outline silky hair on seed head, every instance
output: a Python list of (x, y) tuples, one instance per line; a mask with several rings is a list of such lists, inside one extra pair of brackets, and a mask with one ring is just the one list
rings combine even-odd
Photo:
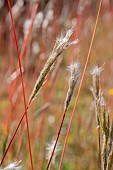
[[(49, 160), (52, 154), (54, 147), (56, 141), (54, 139), (51, 144), (47, 144), (46, 151), (46, 160)], [(58, 146), (56, 146), (54, 154), (52, 160), (52, 164), (54, 164), (56, 156), (57, 156), (59, 151), (60, 151), (60, 146), (58, 142), (57, 145)]]
[(78, 62), (76, 62), (72, 64), (68, 67), (68, 71), (70, 72), (69, 84), (68, 87), (69, 85), (68, 89), (64, 105), (64, 111), (66, 112), (69, 106), (72, 96), (74, 92), (74, 90), (79, 80), (81, 72), (80, 69), (80, 63)]
[(21, 162), (22, 161), (17, 161), (13, 162), (8, 163), (8, 164), (5, 168), (1, 168), (0, 166), (0, 170), (22, 170), (23, 165), (22, 167)]
[(31, 95), (29, 99), (29, 103), (31, 103), (31, 102), (35, 97), (36, 96), (40, 89), (43, 85), (46, 79), (46, 78), (51, 70), (54, 66), (57, 60), (57, 59), (64, 50), (70, 46), (77, 44), (79, 41), (78, 39), (71, 42), (69, 42), (69, 40), (73, 32), (73, 29), (69, 29), (66, 33), (66, 35), (64, 36), (62, 36), (56, 40), (56, 42), (52, 52), (45, 64), (35, 84)]

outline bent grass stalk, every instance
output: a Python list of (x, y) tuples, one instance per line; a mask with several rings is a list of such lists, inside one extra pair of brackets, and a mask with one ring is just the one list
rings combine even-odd
[(81, 90), (85, 75), (86, 70), (90, 57), (92, 46), (93, 44), (96, 31), (99, 18), (101, 8), (102, 4), (102, 0), (100, 0), (100, 2), (97, 15), (95, 24), (92, 36), (90, 45), (86, 61), (83, 72), (79, 87), (77, 95), (74, 106), (73, 111), (71, 115), (71, 116), (68, 128), (65, 139), (63, 148), (61, 157), (59, 166), (58, 170), (61, 170), (63, 160), (65, 152), (66, 147), (69, 134), (72, 122), (76, 108), (80, 94)]

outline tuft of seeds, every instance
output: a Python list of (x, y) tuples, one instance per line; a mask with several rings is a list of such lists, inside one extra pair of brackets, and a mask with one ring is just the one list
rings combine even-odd
[(0, 170), (22, 170), (22, 168), (21, 161), (17, 162), (18, 161), (14, 162), (10, 162), (5, 168), (0, 168)]
[[(53, 151), (54, 147), (56, 141), (54, 139), (50, 145), (49, 143), (46, 149), (47, 153), (46, 151), (46, 160), (48, 160), (49, 161)], [(54, 164), (56, 156), (57, 156), (59, 151), (60, 151), (60, 145), (57, 143), (54, 153), (53, 157), (52, 158), (52, 164)]]
[(99, 98), (100, 96), (100, 75), (103, 69), (102, 67), (95, 66), (91, 71), (91, 72), (93, 79), (93, 85), (94, 89), (93, 87), (94, 93), (93, 94), (95, 98)]
[[(99, 158), (101, 159), (100, 164), (102, 161), (102, 170), (110, 170), (112, 169), (113, 159), (113, 122), (110, 126), (109, 113), (109, 108), (107, 112), (106, 105), (106, 103), (102, 91), (101, 93), (100, 84), (100, 76), (102, 69), (103, 71), (102, 67), (95, 66), (91, 72), (93, 81), (92, 93), (93, 93), (95, 105), (95, 110), (97, 121), (97, 126), (100, 130), (101, 127), (102, 134), (102, 138), (103, 138), (102, 142), (101, 153), (102, 157)], [(100, 146), (100, 143), (99, 144)]]
[(101, 97), (100, 82), (100, 77), (101, 71), (104, 69), (101, 67), (95, 66), (91, 71), (91, 73), (93, 81), (93, 87), (91, 89), (94, 97), (95, 105), (95, 110), (97, 122), (97, 126), (100, 127), (100, 119), (99, 121), (100, 117), (100, 111), (101, 113), (100, 108), (100, 101)]
[(70, 72), (69, 85), (66, 97), (64, 105), (64, 111), (66, 112), (69, 106), (72, 96), (74, 92), (75, 87), (80, 77), (80, 64), (77, 62), (76, 62), (72, 64), (68, 67), (68, 69)]
[(36, 82), (33, 90), (31, 95), (29, 99), (29, 103), (35, 98), (38, 92), (43, 85), (43, 83), (44, 83), (47, 76), (52, 68), (53, 68), (56, 61), (58, 57), (64, 50), (70, 46), (77, 44), (79, 41), (78, 39), (74, 41), (70, 42), (69, 41), (70, 38), (73, 33), (73, 29), (69, 29), (66, 33), (66, 35), (64, 36), (62, 36), (56, 40), (56, 42), (52, 52), (44, 66)]

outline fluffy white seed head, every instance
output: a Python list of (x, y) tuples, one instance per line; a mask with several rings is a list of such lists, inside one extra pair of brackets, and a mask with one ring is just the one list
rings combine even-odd
[(5, 168), (0, 168), (0, 170), (22, 170), (22, 168), (21, 161), (17, 162), (18, 161), (14, 162), (10, 162)]
[(62, 35), (61, 38), (57, 39), (57, 40), (54, 47), (52, 52), (44, 66), (36, 82), (31, 95), (29, 99), (29, 103), (31, 103), (31, 101), (35, 98), (38, 93), (40, 89), (43, 85), (45, 81), (47, 76), (52, 68), (54, 67), (55, 63), (57, 60), (57, 59), (62, 52), (67, 48), (70, 46), (75, 44), (78, 43), (78, 40), (77, 40), (70, 42), (69, 41), (71, 34), (72, 36), (73, 30), (74, 29), (70, 29), (65, 33), (67, 34), (63, 37)]
[(96, 66), (94, 67), (93, 68), (90, 72), (92, 76), (93, 80), (93, 94), (95, 98), (100, 98), (100, 92), (101, 94), (100, 89), (100, 77), (101, 71), (104, 69), (101, 67)]
[(69, 86), (67, 93), (66, 98), (64, 105), (64, 111), (67, 111), (68, 108), (73, 94), (75, 87), (79, 79), (80, 75), (80, 64), (77, 62), (76, 62), (72, 64), (68, 67), (69, 72), (70, 71)]
[(77, 79), (77, 81), (80, 76), (80, 63), (76, 62), (72, 64), (68, 67), (68, 71), (69, 70), (71, 74), (70, 79)]
[(70, 38), (73, 33), (73, 29), (72, 28), (67, 31), (65, 36), (63, 35), (60, 36), (60, 38), (57, 38), (56, 43), (57, 46), (58, 44), (58, 48), (63, 46), (64, 49), (68, 47), (69, 46), (77, 44), (79, 41), (79, 39), (73, 40), (75, 41), (69, 42), (69, 40)]
[(101, 72), (102, 70), (103, 72), (103, 68), (102, 67), (94, 66), (92, 70), (89, 72), (94, 76), (100, 76)]
[[(53, 139), (52, 143), (47, 145), (46, 152), (46, 160), (48, 160), (49, 161), (53, 151), (54, 147), (56, 141), (54, 140)], [(60, 149), (60, 147), (58, 143), (55, 149), (54, 154), (52, 158), (52, 164), (54, 164), (56, 156), (57, 156)]]

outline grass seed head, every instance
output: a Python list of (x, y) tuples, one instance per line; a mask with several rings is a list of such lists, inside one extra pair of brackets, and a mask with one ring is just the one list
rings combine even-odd
[(69, 86), (67, 93), (66, 98), (64, 105), (64, 111), (67, 111), (68, 108), (73, 94), (75, 87), (80, 77), (80, 64), (77, 62), (76, 62), (72, 64), (68, 67), (69, 72), (70, 71)]
[(5, 168), (0, 168), (0, 170), (22, 170), (22, 168), (21, 161), (17, 162), (18, 161), (14, 162), (10, 162)]
[(102, 69), (103, 71), (102, 67), (94, 66), (90, 73), (91, 73), (93, 81), (93, 87), (91, 89), (92, 92), (94, 97), (95, 106), (95, 110), (97, 122), (97, 126), (100, 126), (100, 119), (101, 109), (100, 102), (102, 94), (100, 88), (100, 76)]
[(93, 91), (96, 98), (98, 98), (100, 94), (100, 77), (101, 71), (104, 69), (101, 67), (95, 66), (91, 71), (91, 73), (93, 77), (93, 88), (94, 86), (93, 90), (95, 91)]
[[(49, 143), (46, 149), (47, 153), (46, 151), (46, 160), (50, 160), (50, 158), (52, 154), (54, 148), (55, 142), (55, 141), (54, 139), (50, 145)], [(54, 164), (56, 156), (57, 156), (60, 149), (60, 147), (58, 143), (55, 149), (54, 154), (52, 158), (52, 164)]]
[(45, 81), (46, 78), (52, 68), (53, 68), (56, 61), (59, 55), (67, 48), (72, 45), (74, 45), (78, 43), (78, 40), (72, 41), (74, 42), (69, 42), (69, 40), (73, 32), (73, 29), (70, 29), (70, 31), (69, 29), (64, 37), (62, 36), (58, 39), (57, 40), (54, 47), (52, 52), (50, 56), (44, 66), (36, 82), (33, 90), (29, 100), (31, 102), (35, 97), (39, 91)]

